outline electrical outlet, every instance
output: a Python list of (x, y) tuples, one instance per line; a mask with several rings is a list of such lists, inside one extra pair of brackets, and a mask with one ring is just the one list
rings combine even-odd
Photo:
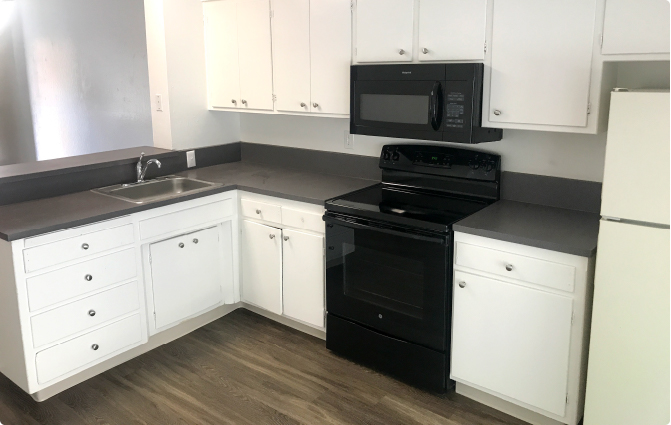
[(344, 133), (344, 143), (345, 149), (353, 149), (353, 135), (348, 133), (350, 132), (347, 130), (345, 130)]
[(193, 150), (186, 152), (187, 163), (187, 167), (190, 168), (194, 167), (196, 166), (196, 162), (195, 151)]
[(156, 97), (156, 111), (163, 111), (162, 104), (162, 96), (161, 94), (157, 94)]

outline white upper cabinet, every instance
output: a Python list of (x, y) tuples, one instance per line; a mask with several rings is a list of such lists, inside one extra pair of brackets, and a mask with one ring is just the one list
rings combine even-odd
[(606, 4), (604, 22), (602, 54), (606, 55), (617, 54), (670, 54), (670, 32), (669, 27), (670, 9), (669, 2), (665, 0), (607, 0)]
[(276, 98), (276, 109), (280, 111), (301, 112), (310, 112), (310, 106), (310, 0), (273, 0), (272, 40), (273, 56), (273, 68), (274, 86)]
[(419, 61), (475, 60), (484, 60), (484, 54), (487, 8), (487, 0), (420, 0), (419, 7), (419, 48), (418, 57)]
[[(537, 125), (561, 127), (587, 127), (590, 81), (592, 74), (592, 56), (595, 37), (594, 32), (596, 9), (596, 0), (541, 1), (537, 0), (494, 0), (492, 37), (491, 44), (491, 85), (489, 93), (489, 110), (484, 112), (492, 126), (500, 125), (504, 128), (525, 128), (518, 125)], [(568, 128), (558, 131), (572, 131)]]
[(413, 40), (414, 0), (358, 0), (356, 6), (356, 40), (355, 61), (360, 62), (397, 62), (412, 61), (413, 55)]
[(240, 74), (238, 57), (237, 20), (236, 1), (232, 0), (203, 3), (203, 9), (205, 25), (206, 63), (206, 69), (208, 84), (208, 101), (210, 106), (219, 108), (230, 107), (236, 107), (240, 105)]
[(261, 110), (273, 110), (272, 62), (270, 16), (270, 7), (269, 0), (239, 0), (237, 6), (240, 74), (241, 108)]
[(349, 115), (350, 72), (351, 58), (351, 37), (352, 27), (351, 4), (349, 0), (310, 0), (310, 50), (311, 72), (311, 111), (315, 113)]

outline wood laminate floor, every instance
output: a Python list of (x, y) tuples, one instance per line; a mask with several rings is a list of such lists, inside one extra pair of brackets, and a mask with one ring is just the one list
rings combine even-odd
[(171, 343), (158, 348), (80, 384), (40, 404), (0, 374), (0, 420), (4, 425), (55, 424), (73, 425), (88, 424), (148, 424), (152, 425), (191, 424), (310, 424), (371, 424), (519, 425), (523, 422), (456, 394), (438, 395), (423, 392), (334, 355), (327, 350), (323, 341), (284, 326), (245, 310), (240, 309)]

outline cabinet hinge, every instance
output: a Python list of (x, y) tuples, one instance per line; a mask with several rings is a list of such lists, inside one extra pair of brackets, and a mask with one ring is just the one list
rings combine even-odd
[(150, 253), (149, 258), (150, 265), (152, 262), (152, 257)]
[(591, 102), (588, 102), (587, 107), (587, 114), (589, 115), (591, 112)]
[(274, 93), (272, 96), (272, 101), (275, 102), (277, 101), (277, 97)]
[(603, 47), (603, 33), (600, 33), (599, 36), (599, 43), (600, 47)]
[(351, 1), (350, 4), (350, 8), (353, 12), (354, 8), (354, 1)]
[(487, 43), (485, 40), (484, 47), (484, 52), (486, 55), (487, 51)]
[(572, 315), (571, 320), (571, 324), (573, 324), (575, 316), (575, 312), (573, 312)]
[(271, 19), (274, 18), (274, 12), (271, 8), (270, 13), (270, 17)]
[(568, 406), (569, 400), (569, 396), (567, 392), (566, 399), (566, 403)]

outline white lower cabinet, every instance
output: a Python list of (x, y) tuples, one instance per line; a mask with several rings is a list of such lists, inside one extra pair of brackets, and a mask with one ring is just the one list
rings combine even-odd
[[(241, 292), (243, 301), (274, 313), (320, 329), (324, 329), (324, 281), (324, 223), (321, 217), (324, 209), (320, 206), (307, 204), (259, 195), (243, 193), (241, 197), (242, 212), (241, 229)], [(264, 211), (273, 211), (273, 215), (266, 215), (264, 220)]]
[[(532, 423), (548, 423), (534, 420), (538, 414), (562, 423), (577, 425), (582, 416), (585, 387), (587, 342), (592, 288), (594, 258), (581, 257), (457, 232), (455, 238), (451, 366), (450, 377), (457, 382), (457, 392), (462, 385), (491, 395), (517, 408), (506, 411)], [(487, 405), (489, 399), (480, 399)], [(501, 404), (492, 404), (497, 408), (501, 408)]]
[(324, 327), (324, 236), (284, 228), (283, 232), (283, 311), (285, 315), (313, 325), (319, 327)]
[[(153, 293), (155, 325), (157, 329), (173, 324), (222, 302), (222, 286), (226, 257), (220, 238), (220, 227), (217, 226), (151, 244), (149, 248)], [(222, 226), (221, 231), (230, 233), (230, 222)]]
[(282, 255), (281, 230), (276, 228), (246, 220), (242, 220), (242, 251), (241, 255), (242, 265), (242, 289), (241, 294), (242, 300), (263, 308), (277, 314), (282, 314)]

